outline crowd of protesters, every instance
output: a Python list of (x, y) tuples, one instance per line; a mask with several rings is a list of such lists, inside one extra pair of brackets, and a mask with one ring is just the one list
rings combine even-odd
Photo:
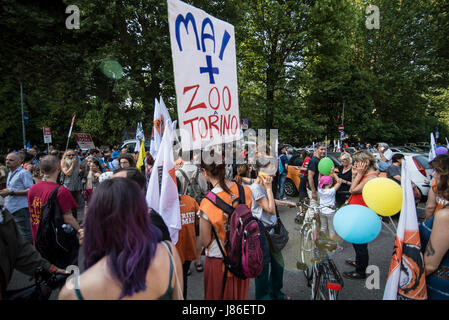
[[(182, 225), (176, 246), (171, 243), (170, 234), (161, 215), (147, 206), (145, 195), (155, 159), (147, 152), (143, 166), (136, 169), (138, 153), (128, 149), (110, 148), (88, 150), (70, 149), (64, 151), (50, 150), (42, 153), (33, 148), (26, 150), (12, 150), (4, 157), (0, 156), (0, 197), (2, 209), (0, 224), (6, 221), (18, 229), (14, 237), (20, 237), (35, 265), (42, 265), (53, 272), (60, 272), (69, 265), (78, 263), (78, 243), (67, 260), (61, 261), (43, 258), (29, 246), (34, 245), (43, 207), (54, 191), (65, 223), (75, 231), (85, 259), (85, 272), (76, 280), (75, 289), (64, 286), (59, 295), (60, 299), (182, 299), (187, 297), (187, 283), (192, 261), (197, 272), (204, 272), (204, 296), (206, 300), (223, 299), (247, 299), (250, 279), (243, 279), (230, 275), (223, 289), (223, 256), (218, 247), (229, 239), (226, 230), (228, 222), (221, 209), (205, 198), (210, 191), (229, 205), (233, 205), (243, 189), (245, 203), (251, 210), (253, 215), (268, 229), (277, 223), (277, 206), (297, 206), (284, 196), (285, 182), (291, 152), (282, 145), (275, 165), (262, 164), (259, 158), (271, 155), (268, 148), (264, 153), (257, 149), (255, 162), (249, 163), (247, 148), (242, 151), (243, 164), (206, 163), (190, 152), (189, 159), (178, 158), (175, 162)], [(312, 205), (334, 205), (341, 206), (345, 203), (365, 205), (362, 196), (363, 186), (382, 172), (400, 184), (400, 170), (404, 155), (394, 155), (385, 148), (377, 148), (379, 159), (373, 156), (370, 145), (351, 154), (342, 151), (340, 158), (342, 165), (335, 173), (333, 178), (319, 175), (318, 164), (327, 152), (327, 145), (318, 142), (312, 155), (302, 150), (301, 184), (299, 188), (300, 200), (308, 197)], [(446, 153), (437, 156), (431, 164), (435, 171), (426, 209), (427, 220), (420, 226), (429, 294), (429, 298), (449, 299), (448, 279), (449, 269), (449, 224), (449, 157)], [(283, 291), (283, 252), (271, 252), (269, 261), (255, 280), (255, 299), (291, 299)], [(369, 256), (367, 244), (354, 245), (355, 259), (345, 262), (356, 270), (343, 273), (349, 279), (365, 279)], [(7, 271), (0, 272), (0, 298), (8, 283), (15, 264), (11, 261)], [(332, 220), (334, 212), (324, 212), (321, 218), (332, 239), (336, 238)]]

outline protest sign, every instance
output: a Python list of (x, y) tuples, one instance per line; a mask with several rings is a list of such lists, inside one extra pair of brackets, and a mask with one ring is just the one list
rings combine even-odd
[(92, 139), (90, 134), (86, 133), (74, 133), (74, 136), (76, 141), (81, 150), (95, 149), (95, 146)]
[(178, 114), (183, 150), (190, 150), (238, 140), (240, 136), (240, 125), (238, 99), (238, 92), (234, 27), (230, 24), (220, 20), (199, 9), (178, 0), (168, 0), (168, 14), (171, 46), (174, 69)]
[(43, 127), (43, 133), (44, 143), (48, 144), (51, 143), (52, 143), (51, 130), (51, 128), (49, 127)]

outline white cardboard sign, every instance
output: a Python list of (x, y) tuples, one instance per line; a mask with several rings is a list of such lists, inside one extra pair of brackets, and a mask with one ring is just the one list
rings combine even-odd
[(218, 19), (199, 9), (178, 0), (168, 0), (168, 10), (170, 37), (174, 71), (179, 122), (183, 150), (190, 150), (237, 140), (240, 138), (240, 128), (235, 40), (233, 25)]

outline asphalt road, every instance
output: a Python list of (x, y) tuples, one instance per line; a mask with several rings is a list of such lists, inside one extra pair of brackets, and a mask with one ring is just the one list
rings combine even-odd
[[(369, 263), (372, 270), (367, 280), (354, 280), (344, 279), (344, 286), (339, 296), (339, 300), (381, 300), (383, 296), (383, 292), (387, 278), (395, 237), (391, 231), (382, 224), (382, 230), (376, 239), (369, 243), (368, 247), (370, 256)], [(298, 245), (299, 226), (294, 221), (298, 209), (292, 208), (279, 207), (279, 213), (281, 218), (289, 233), (290, 239), (283, 252), (285, 267), (283, 292), (288, 295), (294, 300), (305, 300), (310, 299), (310, 290), (307, 286), (303, 273), (296, 268)], [(191, 274), (188, 278), (188, 300), (204, 300), (203, 277), (203, 273), (198, 273), (195, 269), (192, 262), (191, 270)], [(332, 258), (340, 272), (353, 270), (350, 266), (346, 265), (344, 261), (347, 259), (355, 259), (354, 250), (351, 243), (343, 241), (341, 245), (343, 246), (344, 250), (333, 254)], [(24, 287), (32, 283), (32, 280), (27, 276), (15, 270), (12, 279), (7, 289), (15, 289)], [(254, 280), (251, 279), (248, 299), (254, 300)], [(418, 207), (418, 216), (423, 217), (425, 203), (420, 203)], [(82, 273), (83, 257), (80, 249), (79, 264)], [(51, 299), (57, 299), (57, 292), (53, 292)], [(82, 219), (83, 213), (80, 209), (78, 217)], [(396, 225), (399, 217), (395, 216), (393, 220)], [(298, 199), (291, 199), (289, 200), (295, 201)]]

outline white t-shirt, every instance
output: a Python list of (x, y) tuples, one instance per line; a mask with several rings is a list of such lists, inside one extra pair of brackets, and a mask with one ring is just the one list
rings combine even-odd
[[(336, 191), (333, 187), (329, 189), (324, 189), (318, 188), (318, 192), (320, 204), (320, 206), (335, 206), (335, 199)], [(335, 210), (326, 207), (321, 209), (321, 213), (327, 215), (329, 215), (335, 213)]]
[(268, 196), (266, 191), (263, 187), (256, 183), (254, 183), (249, 186), (251, 190), (252, 194), (252, 207), (251, 209), (253, 216), (260, 220), (266, 227), (275, 225), (277, 221), (277, 216), (269, 213), (263, 210), (263, 208), (259, 205), (257, 201), (265, 197), (268, 199)]

